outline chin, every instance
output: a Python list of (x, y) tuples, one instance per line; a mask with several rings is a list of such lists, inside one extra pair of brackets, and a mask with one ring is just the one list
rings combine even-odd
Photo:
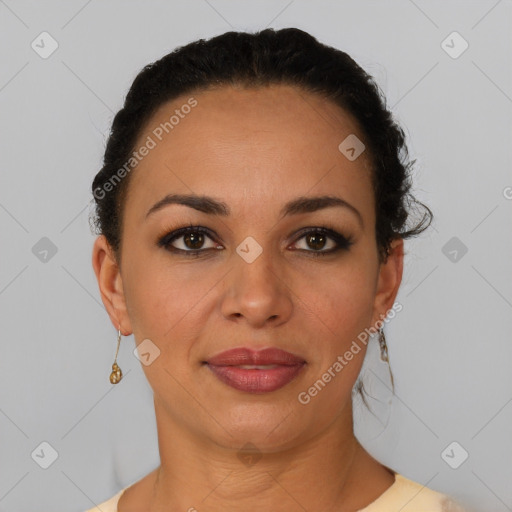
[[(239, 449), (248, 443), (254, 445), (257, 449), (267, 452), (277, 451), (291, 447), (300, 437), (306, 437), (307, 433), (302, 431), (307, 429), (296, 412), (289, 406), (285, 407), (281, 404), (272, 403), (262, 404), (245, 404), (232, 407), (220, 406), (214, 409), (220, 412), (219, 418), (224, 429), (215, 429), (220, 438), (215, 441), (219, 444), (232, 449)], [(287, 400), (288, 405), (292, 399)]]

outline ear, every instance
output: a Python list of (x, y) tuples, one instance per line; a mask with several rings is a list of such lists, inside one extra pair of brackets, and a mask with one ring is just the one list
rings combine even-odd
[(380, 264), (379, 274), (374, 304), (372, 322), (374, 326), (377, 321), (383, 319), (394, 304), (402, 279), (403, 269), (403, 239), (397, 238), (392, 241), (389, 253), (386, 261)]
[(100, 235), (96, 240), (94, 244), (92, 256), (92, 265), (97, 279), (100, 292), (103, 303), (116, 330), (120, 327), (122, 335), (129, 335), (132, 331), (131, 324), (128, 316), (124, 294), (122, 279), (119, 267), (113, 252), (104, 235)]

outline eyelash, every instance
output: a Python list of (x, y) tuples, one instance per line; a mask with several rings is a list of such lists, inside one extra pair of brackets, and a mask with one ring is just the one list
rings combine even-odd
[[(198, 257), (207, 251), (216, 250), (212, 248), (207, 249), (187, 250), (179, 249), (172, 246), (171, 243), (184, 236), (191, 233), (198, 233), (206, 235), (213, 241), (218, 243), (210, 230), (201, 226), (196, 226), (190, 225), (190, 226), (177, 229), (166, 234), (159, 238), (157, 245), (173, 253), (181, 254), (187, 257)], [(310, 227), (304, 228), (297, 233), (298, 238), (293, 242), (294, 244), (309, 234), (319, 234), (324, 235), (332, 239), (337, 245), (333, 248), (326, 251), (320, 251), (300, 249), (295, 250), (306, 252), (313, 256), (326, 256), (344, 250), (348, 250), (354, 243), (351, 236), (345, 236), (341, 234), (334, 229), (326, 227)]]

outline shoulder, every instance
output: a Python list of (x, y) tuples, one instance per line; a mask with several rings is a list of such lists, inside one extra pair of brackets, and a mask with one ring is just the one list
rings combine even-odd
[(397, 473), (395, 476), (395, 483), (375, 501), (360, 511), (358, 512), (382, 512), (392, 510), (400, 510), (400, 512), (467, 512), (462, 506), (446, 495), (428, 488)]
[(126, 488), (120, 491), (115, 495), (109, 499), (84, 512), (117, 512), (117, 506), (120, 498), (126, 489)]
[(107, 500), (84, 512), (118, 512), (118, 508), (122, 508), (123, 511), (139, 511), (145, 506), (141, 504), (147, 503), (148, 498), (151, 494), (158, 474), (159, 468), (157, 467), (152, 471), (141, 479), (133, 482), (119, 491), (119, 492)]

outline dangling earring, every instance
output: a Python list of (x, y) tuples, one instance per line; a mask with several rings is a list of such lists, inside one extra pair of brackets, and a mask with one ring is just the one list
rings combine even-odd
[(388, 352), (385, 335), (384, 334), (384, 333), (382, 326), (379, 332), (379, 342), (381, 354), (381, 360), (385, 362), (389, 362)]
[(381, 360), (387, 363), (390, 376), (391, 383), (393, 391), (394, 393), (394, 380), (390, 365), (389, 366), (389, 361), (388, 350), (386, 340), (383, 329), (383, 326), (379, 331), (379, 342), (381, 354)]
[(115, 360), (112, 366), (112, 371), (110, 375), (110, 382), (113, 384), (117, 384), (122, 378), (122, 372), (116, 362), (120, 344), (121, 336), (120, 326), (118, 330), (117, 344), (117, 348), (115, 358)]

